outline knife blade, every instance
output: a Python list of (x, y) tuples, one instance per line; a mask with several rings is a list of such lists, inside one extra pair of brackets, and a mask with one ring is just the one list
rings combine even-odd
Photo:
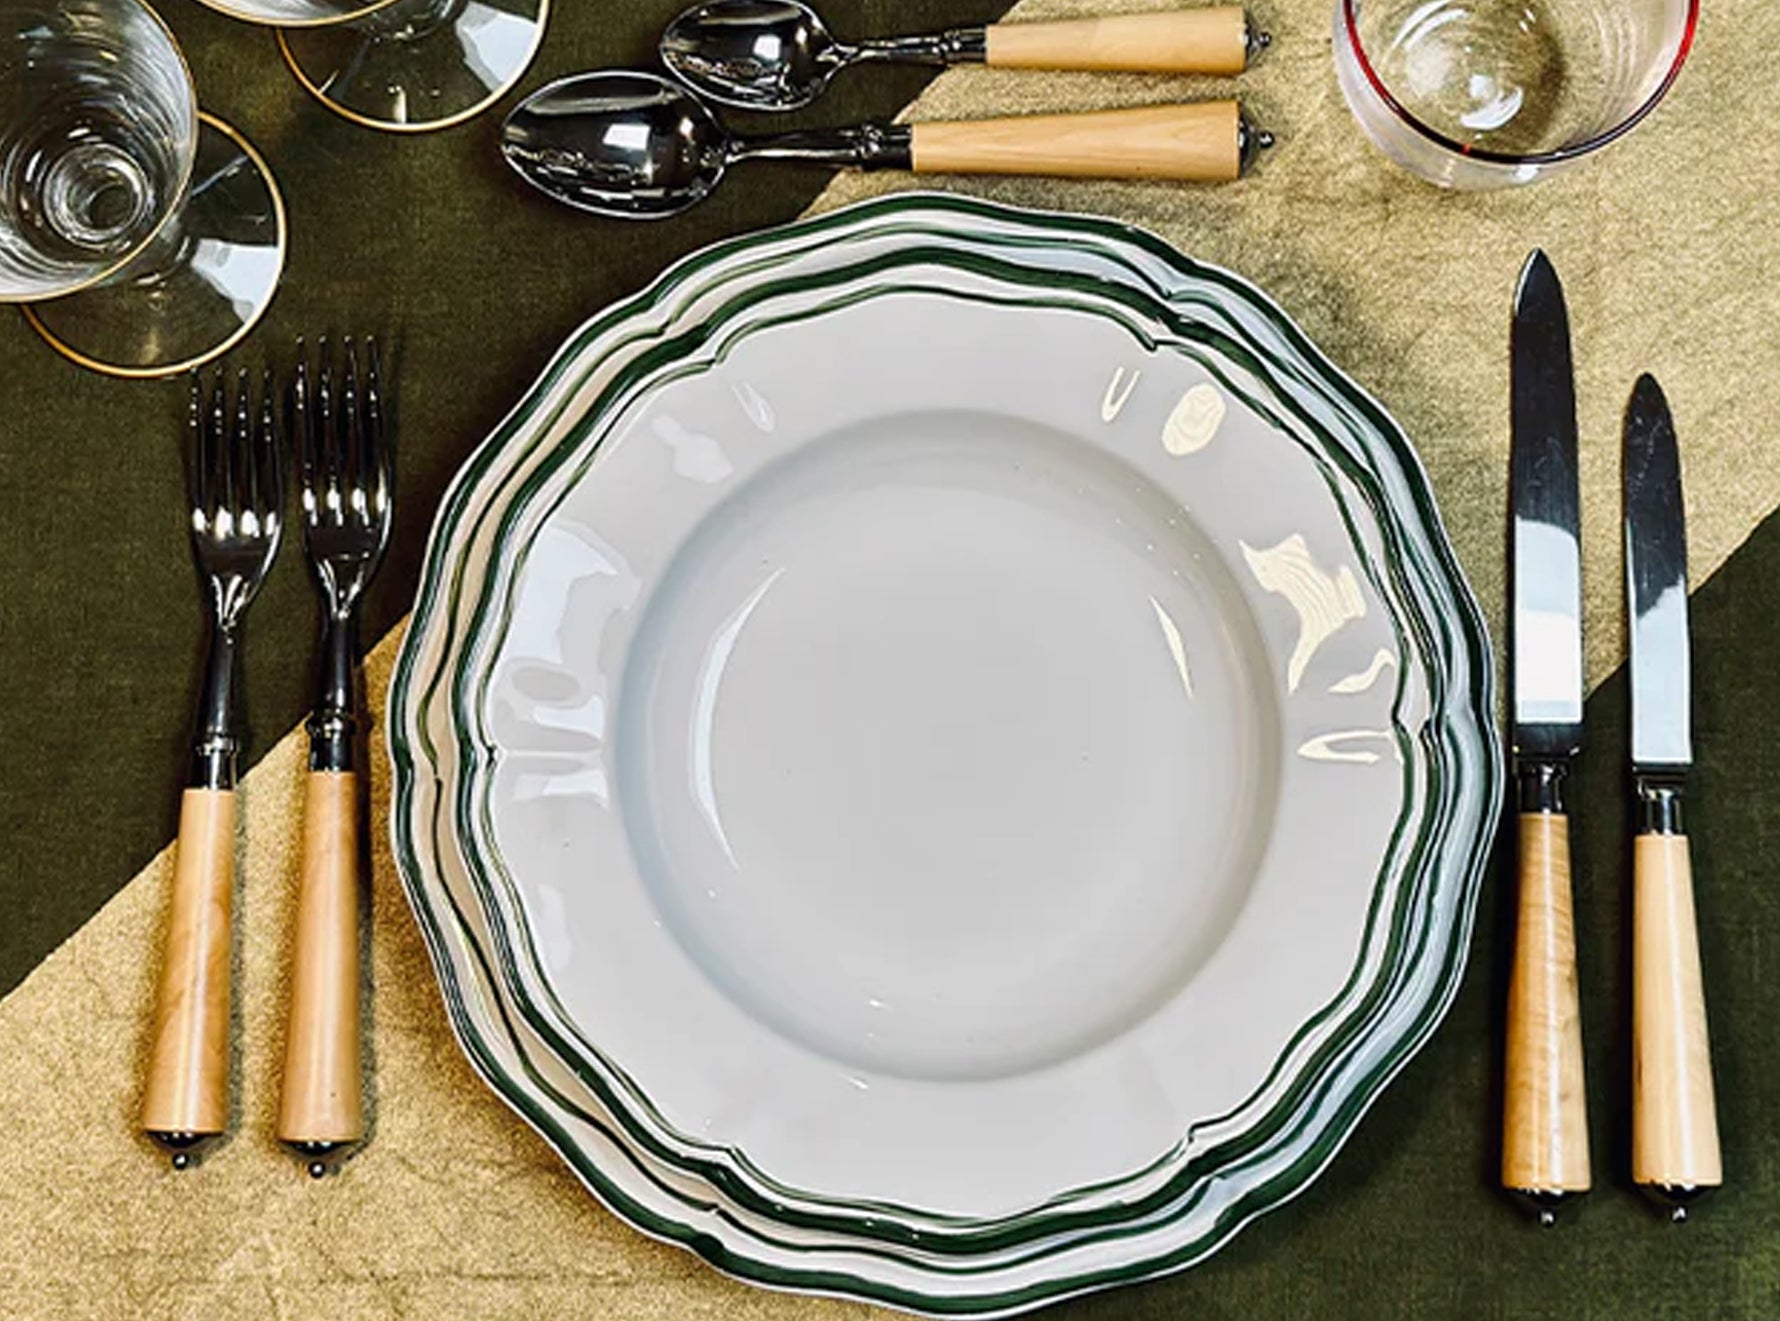
[(1637, 381), (1626, 412), (1622, 466), (1626, 578), (1630, 636), (1632, 691), (1632, 760), (1637, 771), (1660, 777), (1664, 769), (1683, 774), (1691, 764), (1690, 663), (1685, 524), (1677, 442), (1665, 396), (1655, 379), (1646, 374)]
[(1578, 448), (1570, 341), (1564, 296), (1553, 267), (1542, 252), (1535, 252), (1524, 270), (1517, 295), (1512, 335), (1513, 679), (1515, 752), (1522, 757), (1567, 761), (1580, 750), (1582, 739), (1582, 668)]
[(1676, 435), (1666, 397), (1648, 373), (1637, 380), (1625, 415), (1622, 464), (1626, 585), (1631, 647), (1633, 781), (1637, 800), (1633, 900), (1633, 1169), (1635, 1181), (1682, 1219), (1690, 1203), (1723, 1180), (1695, 916), (1690, 854), (1682, 812), (1686, 777), (1693, 759), (1690, 698), (1691, 676), (1684, 506)]
[(1564, 783), (1583, 739), (1579, 485), (1574, 387), (1567, 308), (1555, 270), (1543, 252), (1535, 250), (1523, 269), (1515, 299), (1512, 327), (1511, 591), (1512, 740), (1519, 810), (1519, 896), (1514, 958), (1509, 992), (1505, 1057), (1502, 1183), (1533, 1206), (1543, 1224), (1552, 1224), (1558, 1204), (1587, 1190), (1591, 1184)]

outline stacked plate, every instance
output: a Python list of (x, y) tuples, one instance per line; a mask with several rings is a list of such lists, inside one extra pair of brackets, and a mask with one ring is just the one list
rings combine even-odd
[(483, 1076), (621, 1217), (748, 1280), (943, 1314), (1001, 1314), (1192, 1264), (1312, 1179), (1440, 1017), (1456, 987), (1500, 791), (1488, 643), (1407, 440), (1256, 289), (1121, 225), (912, 193), (710, 248), (580, 329), (460, 475), (442, 507), (390, 698), (395, 850), (462, 1044)]

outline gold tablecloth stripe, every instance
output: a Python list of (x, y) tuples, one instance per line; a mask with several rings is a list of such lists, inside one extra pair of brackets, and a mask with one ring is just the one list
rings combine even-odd
[[(374, 782), (374, 1140), (338, 1177), (313, 1186), (272, 1140), (287, 944), (297, 863), (304, 738), (295, 730), (244, 781), (238, 1030), (242, 1108), (234, 1139), (199, 1170), (176, 1176), (134, 1136), (152, 976), (172, 858), (169, 848), (0, 1005), (0, 1110), (9, 1120), (0, 1166), (0, 1314), (12, 1318), (404, 1317), (455, 1318), (837, 1316), (865, 1308), (757, 1293), (629, 1230), (599, 1208), (540, 1141), (478, 1083), (452, 1040), (423, 948), (392, 871), (387, 844), (387, 767), (379, 754)], [(1324, 0), (1271, 5), (1277, 45), (1239, 85), (1251, 111), (1283, 140), (1252, 180), (1219, 188), (1016, 181), (971, 182), (971, 190), (1013, 202), (1112, 214), (1163, 233), (1190, 254), (1240, 270), (1272, 293), (1320, 344), (1404, 422), (1427, 463), (1460, 554), (1492, 617), (1500, 619), (1507, 432), (1507, 312), (1516, 270), (1534, 244), (1550, 251), (1570, 292), (1582, 426), (1590, 683), (1620, 657), (1617, 418), (1633, 377), (1651, 368), (1668, 387), (1682, 434), (1695, 581), (1712, 571), (1780, 500), (1769, 429), (1780, 419), (1780, 320), (1774, 313), (1773, 272), (1780, 271), (1780, 227), (1771, 222), (1780, 140), (1766, 132), (1780, 99), (1765, 53), (1780, 48), (1780, 7), (1749, 0), (1712, 6), (1692, 66), (1649, 126), (1572, 176), (1515, 193), (1453, 197), (1406, 181), (1361, 141), (1333, 84)], [(960, 70), (941, 76), (910, 111), (919, 119), (1127, 103), (1227, 91), (1228, 84)], [(840, 179), (820, 203), (828, 207), (908, 180)], [(400, 631), (372, 654), (369, 685), (380, 703)], [(1087, 11), (1087, 5), (1028, 0), (1019, 17)]]
[[(578, 1316), (685, 1319), (863, 1315), (868, 1309), (825, 1301), (779, 1299), (725, 1279), (687, 1254), (646, 1239), (603, 1211), (540, 1139), (478, 1082), (451, 1035), (426, 953), (397, 881), (388, 846), (388, 764), (377, 735), (372, 788), (373, 901), (371, 1141), (338, 1175), (315, 1184), (273, 1139), (299, 854), (306, 735), (293, 730), (242, 782), (237, 990), (238, 1114), (231, 1139), (195, 1169), (177, 1172), (136, 1134), (154, 968), (174, 862), (171, 846), (0, 1004), (0, 1107), (9, 1131), (0, 1154), (0, 1317), (161, 1321), (290, 1316), (316, 1321), (409, 1317), (478, 1319)], [(366, 672), (378, 720), (401, 632), (397, 629), (372, 654)]]

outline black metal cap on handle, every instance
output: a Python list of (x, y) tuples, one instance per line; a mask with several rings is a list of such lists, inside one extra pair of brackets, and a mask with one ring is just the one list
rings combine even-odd
[(1257, 129), (1246, 113), (1238, 114), (1238, 153), (1240, 170), (1245, 175), (1262, 152), (1272, 148), (1276, 140), (1274, 134), (1264, 129)]
[(182, 1132), (149, 1131), (146, 1135), (159, 1146), (170, 1153), (171, 1163), (175, 1170), (182, 1171), (192, 1167), (204, 1146), (219, 1135)]
[(1659, 1184), (1643, 1185), (1642, 1191), (1664, 1212), (1671, 1223), (1678, 1224), (1685, 1223), (1689, 1217), (1691, 1207), (1715, 1189), (1707, 1186), (1687, 1186)]
[(352, 1144), (338, 1141), (296, 1141), (284, 1144), (293, 1152), (304, 1160), (305, 1170), (312, 1179), (320, 1180), (335, 1169), (339, 1163), (337, 1158)]
[(1556, 1226), (1560, 1209), (1576, 1199), (1579, 1194), (1565, 1190), (1537, 1190), (1516, 1188), (1507, 1190), (1531, 1212), (1537, 1224), (1542, 1228), (1552, 1228)]

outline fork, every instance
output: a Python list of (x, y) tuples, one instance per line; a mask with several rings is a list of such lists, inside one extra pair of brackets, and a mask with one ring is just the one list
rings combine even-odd
[(204, 591), (210, 639), (188, 781), (181, 802), (174, 883), (142, 1116), (143, 1131), (173, 1152), (173, 1164), (184, 1169), (198, 1144), (225, 1131), (229, 1116), (229, 1046), (235, 834), (235, 788), (239, 742), (234, 704), (243, 620), (277, 553), (282, 525), (283, 465), (276, 438), (269, 372), (263, 381), (256, 413), (248, 372), (242, 370), (231, 408), (220, 371), (207, 400), (202, 377), (193, 373), (188, 426), (191, 553)]
[(321, 340), (314, 378), (301, 340), (287, 413), (301, 467), (301, 504), (307, 554), (323, 607), (318, 700), (307, 723), (310, 745), (301, 879), (278, 1138), (307, 1160), (310, 1174), (320, 1178), (338, 1151), (363, 1137), (359, 986), (360, 802), (357, 768), (358, 704), (355, 685), (358, 607), (383, 557), (392, 521), (391, 467), (376, 344), (367, 338), (362, 376), (358, 349), (349, 337), (344, 343), (338, 391), (327, 341)]

